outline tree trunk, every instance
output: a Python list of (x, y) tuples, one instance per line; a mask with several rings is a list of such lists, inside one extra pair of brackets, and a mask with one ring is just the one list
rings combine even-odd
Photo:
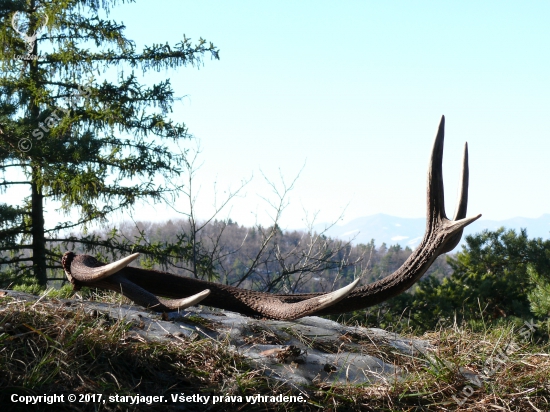
[(44, 228), (43, 194), (36, 184), (35, 167), (33, 169), (31, 204), (32, 209), (31, 211), (32, 227), (31, 231), (32, 237), (32, 246), (33, 254), (32, 258), (34, 274), (38, 282), (41, 286), (46, 286), (47, 282), (46, 263), (46, 254)]
[[(32, 257), (34, 274), (39, 284), (44, 287), (47, 285), (46, 258), (45, 238), (44, 229), (44, 215), (42, 187), (37, 184), (41, 174), (40, 165), (36, 164), (32, 164), (31, 197), (31, 215), (32, 227), (31, 231), (33, 256)], [(29, 70), (35, 86), (37, 86), (38, 70), (38, 60), (31, 60)], [(38, 119), (40, 112), (40, 108), (31, 101), (30, 111), (32, 118), (36, 123), (35, 127), (38, 127)], [(34, 13), (36, 9), (35, 4), (35, 0), (31, 0), (31, 9), (33, 12), (31, 16), (31, 26), (35, 28), (37, 19)], [(38, 50), (37, 43), (35, 41), (32, 54), (38, 55)]]

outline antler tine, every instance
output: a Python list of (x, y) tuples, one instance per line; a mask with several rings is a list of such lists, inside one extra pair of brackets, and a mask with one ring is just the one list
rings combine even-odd
[[(457, 204), (453, 220), (457, 221), (466, 217), (467, 209), (469, 180), (468, 147), (468, 145), (466, 141), (464, 148), (461, 177), (459, 186)], [(464, 230), (460, 230), (450, 238), (440, 253), (446, 253), (454, 249), (460, 241), (463, 231)]]
[(184, 309), (188, 307), (193, 306), (199, 303), (208, 296), (212, 292), (208, 289), (201, 292), (186, 298), (178, 299), (159, 299), (160, 302), (164, 304), (167, 308), (171, 308), (172, 310), (177, 309)]
[(138, 257), (139, 257), (139, 253), (135, 253), (119, 260), (106, 265), (104, 265), (91, 256), (86, 256), (86, 258), (82, 260), (74, 261), (74, 265), (72, 258), (65, 263), (65, 258), (63, 264), (66, 273), (75, 279), (82, 282), (93, 282), (105, 279), (115, 274), (124, 268)]
[(468, 197), (469, 179), (468, 149), (468, 145), (465, 141), (464, 149), (462, 165), (462, 170), (461, 177), (458, 194), (457, 204), (453, 220), (457, 220), (461, 219), (466, 218)]
[(430, 160), (428, 176), (427, 201), (427, 216), (428, 218), (427, 225), (435, 225), (437, 221), (446, 218), (444, 199), (444, 191), (442, 167), (444, 142), (445, 117), (442, 116), (434, 142)]
[(260, 301), (254, 304), (249, 304), (250, 308), (256, 311), (265, 317), (282, 320), (292, 320), (307, 316), (329, 307), (339, 302), (351, 293), (359, 283), (360, 277), (348, 285), (330, 293), (317, 296), (294, 303), (284, 303), (277, 299), (276, 305), (266, 305), (266, 301)]
[(118, 283), (119, 287), (118, 291), (139, 305), (153, 310), (159, 312), (165, 312), (184, 309), (188, 307), (193, 306), (199, 303), (203, 300), (210, 294), (210, 290), (207, 289), (192, 296), (180, 299), (163, 299), (158, 297), (137, 285), (121, 275), (116, 275), (116, 282), (113, 286)]

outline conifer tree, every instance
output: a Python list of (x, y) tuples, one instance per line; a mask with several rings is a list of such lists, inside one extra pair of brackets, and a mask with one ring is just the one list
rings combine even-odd
[[(178, 143), (190, 136), (185, 124), (170, 119), (171, 107), (176, 98), (169, 80), (149, 86), (141, 83), (134, 71), (148, 72), (202, 64), (204, 56), (219, 59), (217, 47), (200, 38), (196, 44), (184, 36), (177, 44), (154, 44), (139, 51), (132, 40), (125, 37), (123, 24), (108, 19), (109, 9), (116, 1), (83, 0), (23, 1), (0, 1), (0, 58), (2, 69), (0, 76), (0, 219), (0, 264), (9, 264), (14, 274), (30, 271), (41, 286), (47, 283), (49, 269), (58, 266), (60, 254), (53, 246), (62, 240), (57, 236), (65, 230), (81, 228), (92, 222), (106, 219), (112, 211), (129, 209), (139, 200), (167, 201), (175, 189), (166, 182), (176, 180), (186, 159), (183, 151), (177, 151)], [(64, 212), (77, 211), (78, 219), (52, 223), (45, 220), (45, 202)], [(118, 245), (94, 238), (80, 239), (86, 247)], [(27, 195), (23, 204), (13, 204), (13, 193), (22, 187)]]

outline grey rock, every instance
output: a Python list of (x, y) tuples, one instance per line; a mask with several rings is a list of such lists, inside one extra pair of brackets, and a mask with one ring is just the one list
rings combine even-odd
[[(321, 382), (332, 384), (391, 383), (404, 378), (405, 372), (398, 367), (381, 359), (376, 354), (396, 352), (407, 355), (429, 359), (434, 348), (429, 342), (418, 339), (408, 339), (381, 329), (345, 326), (333, 321), (317, 317), (307, 317), (294, 321), (278, 321), (253, 319), (234, 313), (200, 307), (163, 315), (149, 312), (137, 307), (94, 302), (81, 302), (74, 300), (60, 300), (68, 310), (84, 310), (97, 316), (107, 316), (132, 322), (130, 332), (138, 339), (146, 341), (165, 341), (179, 339), (183, 337), (211, 339), (230, 342), (230, 349), (243, 356), (256, 368), (263, 370), (266, 375), (298, 388)], [(39, 297), (19, 292), (5, 291), (11, 297), (26, 301), (37, 301)]]

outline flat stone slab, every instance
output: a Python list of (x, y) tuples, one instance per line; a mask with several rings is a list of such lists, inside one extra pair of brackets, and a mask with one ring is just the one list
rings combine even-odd
[(29, 294), (7, 290), (2, 292), (16, 299), (31, 302), (39, 300), (52, 304), (60, 303), (74, 310), (79, 309), (133, 322), (130, 331), (135, 337), (147, 341), (169, 341), (183, 337), (212, 339), (228, 341), (232, 350), (246, 358), (252, 365), (271, 377), (296, 387), (302, 387), (321, 382), (332, 384), (391, 383), (404, 377), (403, 370), (373, 355), (382, 351), (386, 353), (396, 352), (404, 355), (427, 357), (434, 348), (429, 342), (418, 339), (408, 339), (381, 329), (345, 326), (333, 321), (317, 317), (307, 317), (294, 321), (280, 321), (253, 319), (236, 313), (210, 309), (205, 307), (189, 308), (183, 311), (164, 314), (153, 313), (134, 306), (72, 300), (44, 299)]

